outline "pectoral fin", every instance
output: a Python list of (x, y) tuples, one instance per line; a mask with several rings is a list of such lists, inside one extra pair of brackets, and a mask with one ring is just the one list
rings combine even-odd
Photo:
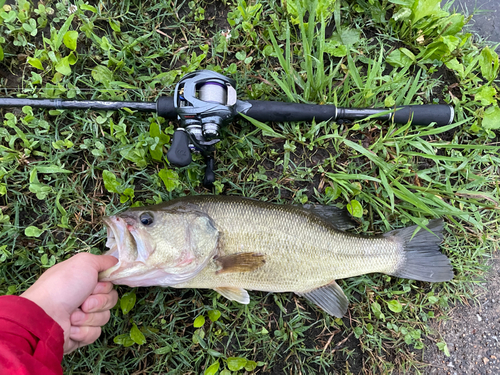
[(248, 252), (246, 253), (240, 253), (224, 256), (218, 257), (214, 259), (219, 267), (215, 274), (218, 274), (233, 272), (247, 272), (252, 271), (259, 268), (265, 264), (265, 257), (263, 254)]
[(223, 296), (230, 300), (232, 300), (238, 302), (242, 304), (247, 304), (250, 302), (250, 298), (248, 293), (245, 289), (241, 288), (220, 287), (222, 288), (214, 288), (215, 292), (216, 291)]
[(305, 293), (295, 293), (304, 297), (320, 307), (328, 313), (341, 319), (347, 311), (348, 305), (348, 300), (343, 291), (334, 280), (333, 282), (329, 284)]

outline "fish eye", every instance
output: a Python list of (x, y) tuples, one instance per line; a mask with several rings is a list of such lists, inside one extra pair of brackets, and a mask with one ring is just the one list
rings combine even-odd
[(140, 221), (143, 225), (148, 226), (152, 224), (154, 220), (152, 214), (148, 212), (143, 212), (140, 217)]

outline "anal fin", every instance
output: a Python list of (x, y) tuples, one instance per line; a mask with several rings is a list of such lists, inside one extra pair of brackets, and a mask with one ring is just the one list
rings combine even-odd
[(301, 293), (295, 292), (300, 296), (302, 296), (320, 307), (328, 313), (341, 319), (347, 311), (349, 302), (343, 291), (337, 283), (334, 281), (331, 283), (305, 293)]
[(216, 291), (223, 296), (230, 300), (232, 300), (238, 302), (242, 304), (247, 304), (250, 302), (250, 298), (248, 293), (245, 289), (241, 288), (221, 287), (219, 288), (214, 288), (215, 292)]

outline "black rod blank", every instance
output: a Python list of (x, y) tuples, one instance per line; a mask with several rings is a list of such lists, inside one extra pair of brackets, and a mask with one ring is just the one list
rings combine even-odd
[(156, 102), (136, 102), (116, 101), (82, 100), (43, 99), (8, 98), (0, 98), (0, 108), (7, 107), (15, 107), (30, 106), (34, 108), (66, 109), (73, 110), (90, 109), (97, 110), (114, 111), (125, 108), (146, 112), (156, 112), (157, 110)]

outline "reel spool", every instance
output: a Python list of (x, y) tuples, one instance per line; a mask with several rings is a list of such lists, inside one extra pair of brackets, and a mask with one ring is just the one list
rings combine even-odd
[(203, 70), (188, 74), (182, 78), (176, 86), (174, 96), (174, 105), (180, 125), (174, 133), (172, 144), (166, 156), (170, 163), (178, 167), (186, 166), (192, 162), (191, 152), (200, 153), (206, 158), (207, 166), (205, 172), (204, 185), (208, 187), (212, 185), (215, 179), (213, 171), (213, 157), (214, 145), (220, 141), (220, 129), (228, 123), (235, 115), (234, 107), (237, 102), (237, 95), (235, 87), (235, 81), (215, 72)]

